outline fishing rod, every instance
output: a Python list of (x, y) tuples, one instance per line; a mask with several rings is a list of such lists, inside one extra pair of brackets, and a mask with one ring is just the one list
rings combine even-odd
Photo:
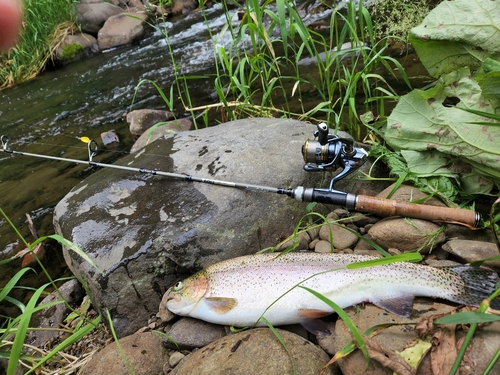
[(103, 163), (92, 161), (98, 152), (97, 142), (84, 137), (79, 139), (87, 143), (88, 154), (89, 160), (72, 159), (12, 150), (8, 148), (9, 138), (4, 135), (0, 136), (3, 152), (16, 155), (21, 155), (80, 164), (85, 164), (90, 166), (111, 168), (152, 175), (156, 175), (193, 182), (197, 182), (235, 188), (268, 192), (285, 195), (300, 201), (321, 203), (337, 205), (361, 212), (378, 214), (382, 216), (402, 216), (435, 221), (455, 223), (476, 229), (480, 221), (480, 214), (471, 210), (406, 203), (393, 200), (355, 194), (334, 190), (334, 183), (356, 170), (366, 161), (368, 154), (363, 148), (355, 147), (353, 139), (340, 137), (329, 133), (328, 126), (324, 123), (319, 123), (314, 134), (315, 140), (307, 140), (301, 149), (305, 163), (304, 171), (324, 171), (341, 168), (340, 173), (333, 177), (328, 189), (320, 188), (306, 188), (301, 186), (289, 189), (226, 181), (204, 178), (191, 175), (160, 171), (156, 169), (137, 168)]

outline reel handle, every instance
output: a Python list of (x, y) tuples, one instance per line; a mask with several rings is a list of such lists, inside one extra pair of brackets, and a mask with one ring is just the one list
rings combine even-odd
[(338, 205), (361, 212), (372, 213), (385, 217), (390, 216), (398, 216), (414, 218), (433, 221), (452, 223), (466, 226), (471, 229), (477, 228), (481, 218), (480, 214), (472, 210), (444, 207), (402, 202), (394, 200), (354, 194), (335, 190), (298, 187), (284, 193), (300, 201), (313, 202)]

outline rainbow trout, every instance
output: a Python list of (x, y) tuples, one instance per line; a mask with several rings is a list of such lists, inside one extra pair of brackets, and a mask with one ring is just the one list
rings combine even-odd
[[(166, 307), (175, 314), (196, 318), (217, 324), (239, 326), (266, 325), (261, 319), (262, 314), (272, 325), (300, 323), (306, 319), (322, 317), (334, 312), (327, 304), (298, 285), (317, 291), (343, 308), (365, 302), (369, 302), (398, 316), (407, 317), (411, 314), (414, 297), (419, 296), (438, 298), (470, 306), (477, 306), (495, 290), (498, 275), (489, 269), (464, 266), (438, 268), (407, 262), (403, 262), (353, 269), (346, 268), (347, 264), (377, 259), (376, 257), (342, 254), (324, 254), (300, 252), (281, 255), (269, 253), (244, 256), (220, 262), (209, 267), (176, 284), (169, 293)], [(492, 307), (499, 302), (493, 300)]]

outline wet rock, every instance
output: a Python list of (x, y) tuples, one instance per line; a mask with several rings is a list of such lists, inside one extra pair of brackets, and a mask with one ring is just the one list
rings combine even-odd
[[(103, 272), (102, 274), (72, 250), (63, 248), (64, 257), (71, 271), (87, 283), (98, 310), (108, 308), (111, 312), (115, 329), (120, 338), (147, 325), (147, 319), (158, 311), (158, 305), (166, 290), (177, 281), (208, 265), (237, 256), (255, 253), (263, 248), (275, 246), (278, 238), (284, 238), (292, 233), (298, 219), (303, 216), (307, 204), (281, 195), (193, 182), (108, 168), (103, 168), (84, 180), (59, 202), (54, 211), (54, 226), (57, 233), (78, 245)], [(226, 181), (246, 182), (268, 186), (319, 186), (322, 175), (304, 172), (301, 150), (306, 138), (311, 136), (316, 127), (302, 122), (284, 119), (249, 119), (223, 124), (210, 128), (167, 135), (147, 146), (140, 152), (123, 157), (116, 164), (130, 167), (154, 169)], [(347, 179), (338, 183), (337, 188), (358, 184)]]
[(174, 115), (170, 112), (162, 110), (141, 109), (132, 111), (127, 114), (126, 119), (127, 123), (129, 123), (129, 129), (133, 137), (140, 137), (143, 133), (154, 125), (160, 122), (164, 122), (169, 121), (174, 119)]
[(433, 248), (445, 241), (445, 236), (443, 232), (439, 232), (440, 226), (431, 222), (419, 219), (389, 218), (380, 221), (372, 226), (368, 232), (374, 242), (386, 249), (391, 248), (396, 248), (403, 252), (411, 251), (419, 249), (420, 252), (424, 254), (429, 252)]
[(168, 348), (181, 350), (185, 349), (190, 350), (203, 347), (224, 336), (225, 336), (225, 331), (224, 326), (213, 324), (196, 319), (185, 317), (176, 322), (167, 333), (167, 337), (162, 338), (163, 345)]
[[(495, 243), (484, 242), (480, 241), (462, 240), (454, 240), (449, 241), (442, 245), (442, 249), (455, 256), (465, 263), (469, 263), (500, 255), (500, 253)], [(497, 272), (500, 272), (500, 261), (496, 260), (484, 262), (484, 266), (491, 268)]]
[(114, 129), (106, 132), (101, 133), (101, 139), (103, 143), (104, 146), (109, 146), (118, 145), (120, 141), (118, 136)]
[(345, 225), (337, 224), (330, 224), (322, 226), (319, 232), (319, 236), (322, 240), (329, 241), (333, 245), (335, 249), (341, 249), (350, 248), (354, 246), (358, 240), (358, 237), (353, 233), (346, 229)]
[[(153, 332), (146, 332), (125, 337), (119, 340), (120, 346), (129, 364), (137, 375), (159, 375), (163, 373), (163, 365), (168, 359), (167, 349), (160, 343), (160, 334)], [(92, 356), (91, 360), (85, 365), (79, 373), (81, 375), (128, 374), (129, 370), (117, 345), (113, 342), (108, 345), (103, 349)]]
[[(66, 35), (56, 50), (56, 56), (58, 60), (64, 59), (66, 62), (68, 59), (71, 61), (78, 58), (82, 55), (88, 55), (92, 52), (97, 52), (99, 49), (96, 38), (89, 34), (82, 33), (84, 34), (70, 34)], [(76, 43), (81, 48), (73, 48), (75, 52), (68, 54), (67, 50), (68, 46), (75, 45)]]
[[(362, 332), (376, 325), (389, 323), (400, 324), (381, 330), (379, 334), (373, 337), (374, 340), (390, 350), (401, 352), (418, 337), (414, 330), (414, 325), (410, 324), (417, 322), (424, 317), (436, 314), (447, 313), (452, 312), (455, 307), (435, 302), (429, 299), (418, 298), (415, 300), (413, 313), (410, 318), (401, 318), (387, 312), (373, 305), (369, 304), (360, 309), (352, 308), (345, 309), (356, 327)], [(357, 350), (346, 357), (345, 357), (338, 362), (343, 375), (358, 375), (364, 373), (366, 366), (366, 361), (361, 351)], [(341, 350), (348, 343), (352, 340), (351, 332), (343, 321), (339, 319), (336, 324), (335, 333), (336, 337), (335, 344), (335, 351)], [(394, 371), (382, 365), (375, 360), (371, 360), (370, 365), (366, 372), (372, 375), (392, 375)], [(428, 375), (430, 370), (430, 361), (427, 355), (421, 364), (417, 373), (419, 375)]]
[(144, 35), (145, 31), (145, 22), (148, 18), (148, 15), (143, 12), (134, 12), (136, 13), (118, 14), (107, 19), (103, 26), (99, 31), (97, 37), (99, 48), (103, 50), (119, 46), (131, 44), (136, 39)]
[(198, 6), (198, 2), (195, 0), (173, 0), (172, 3), (172, 7), (171, 9), (172, 15), (176, 15), (185, 14), (192, 10), (196, 9)]
[(174, 120), (167, 123), (163, 125), (155, 127), (152, 131), (147, 130), (143, 132), (141, 136), (137, 140), (132, 147), (130, 151), (132, 153), (136, 152), (143, 148), (157, 139), (162, 137), (168, 134), (172, 134), (176, 132), (183, 131), (187, 131), (192, 129), (193, 125), (192, 120), (185, 118), (182, 119)]
[[(63, 301), (64, 299), (71, 307), (78, 303), (84, 298), (84, 291), (81, 284), (75, 279), (63, 283), (59, 288), (60, 295), (54, 291), (40, 302), (38, 306), (42, 306), (59, 300), (61, 303), (55, 305), (36, 312), (33, 315), (30, 326), (41, 328), (41, 330), (31, 331), (28, 336), (27, 341), (30, 345), (43, 347), (49, 341), (59, 335), (59, 332), (53, 329), (61, 327), (64, 321), (69, 314), (70, 310)], [(48, 330), (43, 330), (44, 327)]]
[(113, 4), (103, 1), (80, 1), (76, 6), (78, 13), (78, 23), (81, 27), (82, 31), (96, 36), (98, 32), (104, 24), (106, 20), (112, 16), (123, 13), (123, 9)]
[[(328, 355), (322, 350), (310, 342), (288, 331), (277, 329), (278, 333), (285, 343), (287, 351), (269, 328), (260, 328), (245, 331), (225, 337), (210, 344), (186, 357), (173, 371), (171, 375), (203, 375), (207, 374), (232, 375), (262, 374), (271, 375), (285, 375), (293, 373), (292, 363), (287, 350), (291, 353), (296, 374), (307, 375), (317, 375), (329, 359)], [(328, 375), (333, 374), (333, 370), (329, 369), (323, 374)]]

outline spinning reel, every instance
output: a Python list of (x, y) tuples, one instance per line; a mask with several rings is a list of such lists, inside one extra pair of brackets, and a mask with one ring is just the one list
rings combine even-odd
[(305, 171), (323, 171), (334, 170), (338, 168), (342, 168), (341, 172), (334, 176), (330, 183), (330, 190), (332, 190), (335, 183), (356, 170), (366, 161), (368, 154), (363, 148), (355, 147), (353, 138), (342, 138), (337, 135), (329, 134), (329, 130), (326, 123), (318, 123), (317, 130), (313, 133), (315, 140), (307, 140), (302, 147), (302, 152), (305, 163), (303, 167)]

